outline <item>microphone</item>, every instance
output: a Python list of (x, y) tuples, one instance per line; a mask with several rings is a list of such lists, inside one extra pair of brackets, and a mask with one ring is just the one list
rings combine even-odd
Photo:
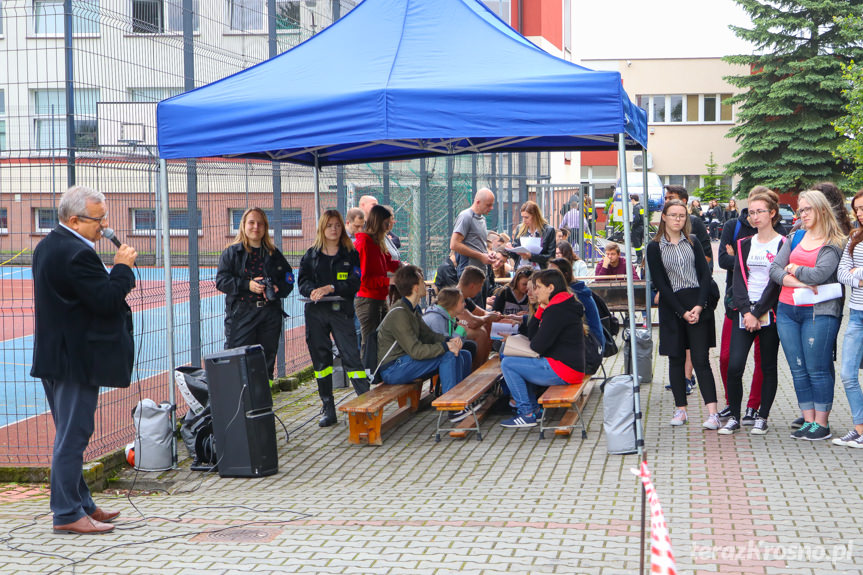
[(102, 236), (109, 240), (117, 247), (121, 247), (121, 241), (117, 237), (113, 229), (108, 227), (102, 229)]

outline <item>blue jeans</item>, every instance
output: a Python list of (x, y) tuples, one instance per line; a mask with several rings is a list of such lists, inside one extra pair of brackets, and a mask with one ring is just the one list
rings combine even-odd
[(848, 401), (852, 416), (854, 425), (863, 425), (863, 394), (860, 387), (858, 376), (860, 363), (863, 358), (863, 345), (860, 344), (863, 337), (863, 311), (851, 309), (843, 343), (840, 371), (840, 375)]
[(777, 308), (777, 330), (791, 373), (800, 409), (827, 412), (832, 409), (834, 390), (834, 377), (832, 353), (838, 332), (840, 321), (839, 317), (824, 315), (814, 316), (812, 306), (794, 306), (779, 302)]
[(568, 385), (568, 383), (559, 377), (552, 369), (546, 358), (504, 357), (501, 362), (501, 370), (508, 388), (515, 402), (519, 415), (531, 415), (539, 409), (532, 387), (527, 384), (532, 384), (545, 387), (556, 385)]
[(458, 357), (448, 351), (438, 357), (422, 360), (414, 359), (407, 355), (402, 356), (390, 364), (381, 372), (383, 381), (388, 384), (401, 384), (408, 383), (418, 378), (432, 375), (438, 372), (440, 379), (442, 392), (445, 393), (454, 387), (461, 381), (470, 374), (472, 359), (471, 353), (465, 350), (460, 350)]

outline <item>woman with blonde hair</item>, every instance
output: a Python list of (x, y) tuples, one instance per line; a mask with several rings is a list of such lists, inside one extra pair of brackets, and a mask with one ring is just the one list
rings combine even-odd
[(390, 228), (391, 212), (383, 205), (375, 205), (370, 210), (363, 231), (356, 234), (354, 245), (359, 255), (361, 274), (361, 281), (355, 302), (356, 314), (359, 320), (362, 334), (361, 355), (366, 363), (365, 367), (372, 370), (376, 368), (376, 358), (366, 358), (366, 349), (369, 336), (380, 324), (387, 311), (386, 300), (389, 292), (390, 280), (387, 273), (397, 271), (401, 264), (392, 258), (386, 244), (386, 234)]
[(280, 300), (288, 296), (293, 289), (294, 279), (291, 267), (270, 238), (267, 216), (261, 208), (251, 207), (243, 213), (236, 238), (223, 252), (220, 258), (216, 278), (216, 288), (226, 294), (225, 304), (226, 314), (224, 322), (225, 336), (225, 349), (249, 345), (260, 344), (264, 350), (269, 378), (273, 377), (279, 339), (281, 334), (283, 313)]
[(828, 420), (834, 396), (833, 351), (841, 319), (843, 304), (842, 296), (812, 304), (797, 301), (801, 293), (810, 290), (817, 295), (820, 286), (837, 282), (837, 270), (846, 239), (839, 226), (830, 204), (822, 192), (811, 190), (799, 194), (798, 213), (803, 226), (790, 236), (771, 264), (770, 275), (772, 281), (782, 286), (777, 307), (777, 327), (779, 336), (793, 380), (799, 406), (803, 414), (804, 424), (792, 434), (793, 438), (814, 441), (831, 437)]
[(363, 395), (370, 387), (360, 357), (357, 345), (354, 323), (354, 300), (360, 285), (360, 265), (359, 256), (348, 236), (340, 212), (330, 209), (323, 212), (318, 223), (315, 242), (301, 259), (298, 282), (300, 294), (309, 299), (304, 308), (306, 342), (311, 357), (323, 414), (318, 426), (325, 427), (333, 425), (337, 420), (333, 395), (333, 357), (331, 336), (338, 350), (347, 376), (351, 381), (357, 395)]
[(537, 204), (532, 201), (527, 201), (521, 207), (521, 214), (522, 222), (514, 232), (514, 236), (511, 243), (507, 244), (507, 251), (527, 243), (526, 238), (537, 238), (540, 247), (539, 252), (528, 255), (509, 251), (509, 255), (517, 260), (517, 268), (527, 265), (537, 269), (544, 269), (548, 261), (555, 256), (556, 242), (556, 230), (550, 226), (542, 215)]

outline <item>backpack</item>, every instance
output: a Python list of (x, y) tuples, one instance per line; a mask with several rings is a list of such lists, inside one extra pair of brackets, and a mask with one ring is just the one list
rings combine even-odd
[(603, 357), (603, 349), (597, 337), (589, 330), (585, 330), (584, 340), (585, 348), (585, 375), (593, 375), (598, 371), (602, 363)]
[[(726, 310), (726, 314), (728, 314), (735, 310), (733, 302), (733, 294), (732, 290), (733, 286), (729, 285), (726, 289), (724, 297), (724, 305)], [(733, 245), (737, 245), (737, 240), (741, 227), (741, 222), (738, 217), (735, 228), (731, 244)]]
[(604, 299), (595, 292), (592, 292), (593, 299), (597, 307), (602, 325), (612, 337), (617, 335), (619, 331), (620, 325), (618, 318), (612, 315)]

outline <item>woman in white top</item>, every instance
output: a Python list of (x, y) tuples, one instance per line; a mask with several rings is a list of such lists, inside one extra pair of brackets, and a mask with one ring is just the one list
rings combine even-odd
[(849, 241), (840, 260), (837, 275), (840, 282), (850, 287), (849, 319), (844, 338), (841, 359), (840, 375), (850, 407), (854, 427), (842, 437), (833, 439), (833, 444), (859, 448), (863, 448), (863, 397), (858, 378), (859, 367), (863, 356), (863, 346), (860, 341), (863, 336), (863, 190), (857, 192), (852, 201), (852, 210), (858, 226), (851, 232)]
[(731, 416), (720, 430), (719, 434), (731, 434), (740, 429), (740, 413), (743, 394), (742, 378), (751, 347), (758, 336), (760, 344), (760, 364), (763, 377), (761, 403), (751, 434), (762, 435), (767, 433), (767, 420), (777, 389), (777, 360), (779, 345), (775, 311), (781, 287), (770, 280), (770, 266), (785, 239), (772, 227), (781, 219), (776, 198), (768, 194), (758, 194), (749, 198), (749, 222), (757, 230), (756, 235), (738, 240), (735, 250), (737, 256), (733, 273), (733, 285), (734, 305), (738, 314), (732, 321), (727, 382), (728, 399)]

